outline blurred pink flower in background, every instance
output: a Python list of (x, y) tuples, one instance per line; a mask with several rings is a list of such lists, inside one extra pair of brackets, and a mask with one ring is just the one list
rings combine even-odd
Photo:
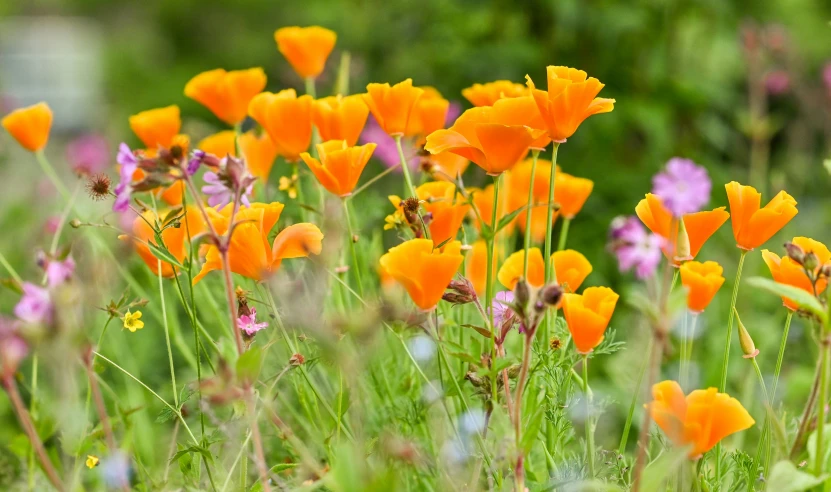
[(637, 218), (633, 216), (619, 216), (612, 221), (609, 234), (609, 248), (615, 255), (618, 261), (620, 271), (625, 272), (634, 268), (636, 277), (641, 280), (649, 277), (654, 273), (662, 258), (662, 248), (664, 244), (664, 239), (658, 235), (649, 233)]
[(74, 172), (81, 175), (91, 175), (106, 171), (110, 163), (110, 148), (108, 142), (103, 136), (96, 134), (87, 134), (74, 139), (67, 144), (66, 151), (66, 158)]
[(678, 157), (674, 157), (668, 161), (665, 170), (653, 177), (653, 189), (652, 193), (658, 196), (669, 211), (676, 217), (700, 211), (703, 206), (709, 202), (712, 184), (705, 168), (697, 165), (691, 160)]
[(24, 282), (22, 286), (23, 291), (23, 295), (13, 310), (16, 317), (25, 322), (32, 323), (40, 323), (47, 324), (51, 322), (53, 313), (53, 305), (48, 290), (28, 282)]
[(767, 73), (765, 77), (765, 88), (770, 95), (781, 95), (787, 92), (790, 88), (790, 75), (784, 70), (774, 70)]

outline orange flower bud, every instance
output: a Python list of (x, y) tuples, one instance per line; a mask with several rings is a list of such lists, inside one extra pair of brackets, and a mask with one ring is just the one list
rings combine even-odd
[[(188, 207), (185, 212), (185, 216), (181, 218), (179, 227), (166, 227), (161, 234), (164, 245), (168, 250), (179, 262), (183, 262), (188, 253), (188, 245), (191, 238), (203, 232), (206, 228), (202, 215), (196, 207)], [(159, 274), (159, 260), (151, 251), (147, 243), (158, 245), (155, 238), (155, 233), (148, 223), (154, 223), (162, 219), (151, 210), (143, 212), (143, 217), (136, 217), (133, 222), (132, 231), (132, 236), (122, 235), (118, 238), (131, 242), (142, 259), (155, 275)], [(165, 277), (172, 277), (174, 273), (173, 265), (161, 260), (161, 274)]]
[(548, 136), (556, 142), (561, 143), (573, 135), (581, 123), (590, 116), (596, 114), (611, 112), (614, 107), (615, 100), (595, 97), (604, 86), (599, 80), (593, 77), (587, 78), (587, 72), (573, 68), (558, 66), (547, 66), (547, 72), (548, 92), (536, 89), (531, 77), (527, 77), (527, 84), (548, 129)]
[(456, 192), (456, 187), (453, 183), (445, 181), (437, 181), (423, 184), (416, 189), (416, 193), (419, 199), (423, 201), (422, 208), (433, 216), (428, 225), (430, 232), (430, 236), (434, 244), (438, 245), (450, 239), (455, 238), (470, 207), (460, 194)]
[(414, 303), (423, 310), (431, 310), (438, 304), (446, 288), (464, 260), (460, 252), (461, 244), (458, 240), (447, 243), (442, 249), (434, 249), (433, 242), (427, 239), (412, 239), (392, 248), (380, 258), (380, 265), (406, 289)]
[(369, 109), (360, 94), (343, 97), (339, 95), (322, 98), (314, 101), (313, 106), (313, 121), (319, 132), (322, 141), (335, 140), (346, 140), (349, 146), (355, 146), (367, 120)]
[(312, 135), (312, 108), (313, 100), (311, 96), (305, 95), (298, 97), (293, 89), (286, 89), (276, 94), (268, 92), (262, 92), (253, 98), (249, 106), (249, 115), (264, 128), (282, 155), (290, 162), (298, 161), (301, 153), (308, 150)]
[(173, 145), (181, 129), (181, 120), (179, 107), (175, 105), (143, 111), (130, 117), (129, 122), (131, 128), (136, 135), (142, 142), (149, 152), (153, 153), (160, 147), (168, 149)]
[[(592, 266), (584, 255), (574, 250), (565, 250), (552, 253), (551, 258), (558, 283), (563, 286), (565, 292), (576, 292), (592, 270)], [(525, 251), (521, 250), (510, 255), (503, 263), (498, 272), (497, 277), (501, 284), (509, 289), (513, 289), (524, 273)], [(528, 271), (527, 282), (534, 287), (541, 287), (545, 282), (545, 266), (540, 248), (534, 247), (528, 250)]]
[(523, 85), (506, 80), (499, 80), (482, 84), (477, 83), (470, 87), (462, 90), (462, 95), (475, 106), (491, 106), (497, 101), (503, 98), (509, 98), (529, 95), (529, 89)]
[(184, 90), (185, 95), (205, 106), (220, 119), (230, 125), (237, 125), (245, 119), (251, 99), (266, 87), (266, 76), (262, 68), (257, 67), (245, 70), (227, 71), (223, 69), (215, 69), (198, 74), (187, 83)]
[(581, 295), (569, 293), (563, 295), (563, 313), (578, 352), (582, 354), (588, 354), (603, 341), (605, 332), (615, 308), (619, 295), (607, 287), (587, 287)]
[(421, 88), (413, 87), (411, 79), (407, 79), (391, 87), (389, 83), (372, 83), (367, 86), (367, 93), (362, 95), (364, 101), (382, 129), (391, 136), (404, 135), (410, 123), (410, 119), (415, 110), (416, 104), (424, 92)]
[[(776, 254), (765, 249), (762, 252), (762, 256), (770, 271), (773, 278), (776, 282), (796, 287), (812, 294), (814, 292), (811, 280), (807, 276), (802, 265), (787, 255), (781, 258)], [(803, 250), (805, 254), (812, 253), (817, 257), (817, 264), (814, 271), (815, 277), (825, 265), (831, 264), (831, 253), (827, 247), (818, 241), (805, 237), (794, 237), (792, 243)], [(822, 294), (827, 287), (827, 279), (822, 277), (817, 280), (816, 287), (817, 294)], [(795, 312), (799, 307), (792, 299), (783, 298), (784, 305)]]
[(245, 159), (246, 164), (250, 173), (264, 182), (268, 181), (268, 179), (271, 169), (278, 154), (278, 148), (267, 134), (263, 134), (258, 137), (254, 132), (250, 131), (239, 136), (238, 143)]
[(316, 77), (322, 73), (327, 59), (334, 47), (337, 37), (336, 33), (328, 29), (319, 26), (303, 27), (292, 26), (278, 29), (274, 34), (278, 49), (289, 62), (297, 74), (303, 78)]
[(5, 116), (0, 122), (2, 125), (22, 147), (31, 152), (37, 152), (43, 149), (47, 144), (52, 123), (53, 117), (51, 109), (45, 102), (41, 102), (32, 106), (15, 110)]
[(760, 208), (761, 195), (754, 187), (742, 185), (734, 181), (725, 185), (731, 212), (733, 216), (732, 225), (735, 239), (738, 247), (747, 250), (751, 250), (762, 245), (788, 223), (798, 213), (796, 200), (784, 191), (779, 192), (765, 207)]
[(689, 395), (685, 396), (678, 382), (668, 380), (656, 384), (652, 387), (653, 401), (647, 405), (652, 418), (676, 446), (690, 446), (689, 458), (696, 459), (714, 447), (719, 441), (732, 434), (750, 428), (755, 422), (738, 400), (713, 388), (692, 391)]
[(335, 195), (342, 197), (349, 196), (354, 189), (376, 146), (373, 142), (362, 146), (349, 147), (345, 140), (331, 140), (317, 146), (318, 159), (305, 152), (301, 154), (301, 158), (309, 167), (322, 186)]
[(690, 261), (683, 263), (680, 267), (680, 275), (682, 285), (687, 288), (687, 305), (689, 310), (695, 313), (703, 312), (710, 303), (725, 280), (723, 276), (723, 268), (717, 263), (713, 261), (708, 261), (703, 263), (695, 261)]

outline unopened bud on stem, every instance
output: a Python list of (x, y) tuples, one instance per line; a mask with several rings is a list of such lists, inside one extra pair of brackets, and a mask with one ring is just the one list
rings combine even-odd
[(740, 346), (744, 354), (743, 358), (754, 358), (759, 354), (759, 350), (756, 348), (751, 336), (745, 326), (742, 322), (737, 311), (734, 306), (734, 313), (736, 317), (738, 326)]
[(805, 259), (805, 251), (798, 245), (791, 242), (786, 242), (784, 245), (788, 257), (797, 263), (803, 266)]

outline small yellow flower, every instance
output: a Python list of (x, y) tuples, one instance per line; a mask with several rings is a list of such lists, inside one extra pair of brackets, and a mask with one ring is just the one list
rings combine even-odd
[(93, 455), (88, 455), (85, 463), (88, 468), (91, 469), (99, 465), (99, 458)]
[(393, 213), (385, 217), (385, 221), (384, 230), (396, 229), (406, 224), (405, 218), (401, 210), (397, 210)]
[(139, 319), (143, 316), (142, 315), (141, 311), (137, 311), (134, 313), (132, 313), (128, 310), (123, 319), (123, 323), (124, 327), (132, 332), (144, 328), (144, 322)]
[(298, 175), (294, 174), (289, 178), (285, 176), (280, 177), (279, 182), (279, 191), (286, 191), (290, 199), (296, 199), (297, 195)]

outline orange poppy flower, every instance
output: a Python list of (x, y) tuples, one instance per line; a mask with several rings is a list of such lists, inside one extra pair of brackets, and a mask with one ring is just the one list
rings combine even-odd
[(405, 130), (405, 136), (420, 137), (422, 139), (434, 131), (444, 128), (446, 118), (449, 107), (449, 101), (443, 98), (439, 92), (433, 87), (426, 86), (421, 88), (424, 92), (417, 100)]
[(423, 183), (415, 190), (419, 200), (423, 201), (422, 206), (425, 211), (432, 215), (428, 225), (430, 232), (430, 236), (435, 245), (455, 238), (470, 207), (465, 201), (461, 194), (456, 191), (456, 187), (453, 183), (445, 181)]
[(228, 154), (236, 158), (236, 133), (232, 130), (224, 130), (204, 138), (197, 144), (196, 148), (205, 152), (224, 159)]
[(566, 173), (558, 171), (555, 177), (555, 201), (560, 205), (559, 214), (568, 219), (573, 219), (580, 211), (587, 200), (593, 189), (594, 182), (585, 178), (576, 177)]
[(462, 263), (464, 258), (460, 252), (462, 244), (458, 241), (451, 241), (440, 249), (434, 249), (433, 242), (427, 239), (412, 239), (392, 248), (380, 258), (380, 264), (389, 274), (404, 286), (414, 303), (423, 310), (431, 310), (437, 305), (450, 282)]
[[(666, 244), (663, 251), (668, 257), (676, 251), (678, 229), (677, 225), (673, 227), (672, 214), (666, 209), (658, 195), (648, 194), (638, 204), (635, 209), (637, 215), (644, 224), (654, 233), (666, 239)], [(691, 259), (696, 256), (707, 239), (726, 222), (730, 215), (725, 211), (725, 207), (721, 207), (708, 211), (704, 211), (684, 215), (682, 219), (689, 237)], [(681, 259), (673, 258), (674, 263), (680, 263)]]
[(43, 102), (24, 108), (17, 109), (6, 115), (0, 122), (3, 126), (22, 147), (31, 152), (37, 152), (43, 149), (47, 144), (52, 123), (53, 115), (51, 110), (45, 102)]
[(322, 98), (314, 101), (312, 119), (320, 134), (322, 141), (335, 140), (346, 140), (349, 146), (355, 146), (368, 118), (369, 110), (360, 94), (343, 97), (339, 95)]
[(732, 434), (749, 428), (756, 423), (738, 400), (713, 388), (705, 390), (695, 390), (685, 396), (679, 384), (674, 381), (666, 380), (652, 386), (653, 401), (647, 405), (652, 418), (676, 446), (690, 446), (689, 458), (696, 459), (714, 447), (719, 441)]
[[(576, 292), (586, 278), (592, 271), (592, 266), (585, 256), (574, 250), (563, 250), (553, 253), (551, 257), (558, 284), (562, 285), (567, 292)], [(510, 255), (503, 263), (498, 272), (497, 277), (501, 284), (507, 288), (513, 290), (519, 280), (523, 277), (524, 267), (524, 249)], [(540, 248), (534, 247), (528, 250), (528, 273), (527, 282), (534, 287), (541, 287), (545, 282), (545, 266)]]
[(747, 250), (751, 250), (762, 245), (788, 223), (798, 213), (796, 200), (784, 191), (780, 191), (765, 207), (760, 208), (761, 195), (754, 187), (742, 185), (734, 181), (725, 185), (730, 206), (730, 211), (733, 216), (732, 225), (735, 239), (738, 247)]
[(412, 86), (412, 79), (407, 79), (391, 87), (389, 83), (372, 83), (367, 86), (367, 93), (362, 95), (364, 101), (382, 129), (391, 136), (405, 135), (411, 116), (415, 111), (416, 105), (425, 90)]
[(337, 37), (335, 32), (319, 26), (303, 27), (292, 26), (278, 29), (274, 34), (278, 49), (289, 62), (297, 74), (303, 78), (316, 77), (322, 73), (327, 59), (334, 47)]
[(573, 68), (558, 66), (547, 66), (547, 92), (536, 89), (531, 78), (527, 76), (527, 84), (542, 116), (548, 129), (548, 136), (556, 142), (561, 143), (573, 135), (581, 123), (590, 116), (597, 114), (611, 112), (614, 107), (615, 100), (596, 97), (604, 86), (599, 80), (593, 77), (587, 78), (587, 72)]
[(462, 95), (475, 106), (491, 106), (498, 100), (505, 98), (519, 97), (529, 95), (529, 89), (523, 85), (506, 80), (499, 80), (482, 84), (477, 83), (470, 87), (462, 90)]
[(430, 172), (435, 179), (450, 181), (455, 181), (458, 176), (464, 173), (468, 166), (470, 161), (463, 157), (450, 152), (444, 152), (437, 154), (429, 154), (423, 157), (429, 164)]
[[(813, 287), (802, 266), (788, 256), (780, 257), (776, 254), (766, 249), (762, 251), (762, 256), (776, 282), (796, 287), (812, 294), (814, 293)], [(831, 261), (831, 253), (827, 247), (818, 241), (805, 237), (794, 237), (792, 242), (802, 248), (805, 253), (813, 253), (817, 258), (817, 265), (814, 272), (816, 276), (821, 267)], [(823, 277), (819, 279), (816, 285), (816, 294), (822, 294), (827, 286), (827, 279)], [(783, 303), (789, 309), (796, 311), (800, 307), (793, 300), (783, 297)]]
[(702, 313), (710, 303), (725, 280), (723, 276), (723, 268), (717, 263), (713, 261), (700, 262), (694, 261), (687, 261), (680, 266), (680, 275), (682, 285), (687, 288), (687, 305), (689, 310), (695, 313)]
[(510, 98), (505, 98), (495, 101), (492, 106), (495, 120), (505, 125), (523, 125), (538, 131), (539, 135), (529, 146), (530, 149), (543, 150), (550, 144), (551, 140), (545, 132), (546, 126), (536, 106), (534, 99), (530, 95)]
[[(471, 210), (471, 214), (474, 220), (474, 225), (481, 233), (481, 222), (490, 226), (493, 212), (494, 200), (494, 186), (491, 184), (482, 189), (472, 188), (474, 187), (467, 188), (472, 205)], [(510, 191), (511, 185), (500, 187), (499, 202), (497, 212), (497, 223), (499, 223), (500, 219), (517, 208), (510, 198)], [(512, 221), (503, 228), (498, 234), (509, 235), (514, 229), (516, 221)], [(508, 178), (505, 182), (509, 182)], [(476, 214), (478, 210), (478, 217)]]
[[(530, 212), (523, 210), (517, 214), (515, 221), (517, 227), (524, 232), (529, 215), (531, 222), (531, 236), (534, 242), (543, 242), (547, 230), (546, 226), (547, 216), (548, 191), (551, 169), (551, 161), (538, 159), (536, 168), (534, 168), (532, 159), (526, 159), (516, 165), (507, 173), (508, 193), (511, 202), (509, 209), (515, 210), (526, 206), (530, 189), (532, 168), (534, 171), (534, 183), (532, 199), (533, 205)], [(552, 221), (556, 221), (559, 212), (555, 210), (552, 213)]]
[(541, 130), (536, 130), (524, 125), (513, 125), (505, 123), (496, 116), (504, 116), (503, 112), (492, 107), (475, 107), (464, 112), (449, 129), (436, 131), (427, 136), (425, 150), (435, 154), (447, 151), (452, 152), (468, 159), (483, 168), (488, 174), (496, 176), (509, 169), (524, 158), (532, 144), (545, 133)]
[[(236, 227), (233, 233), (228, 253), (231, 271), (256, 281), (262, 281), (277, 272), (283, 259), (304, 257), (321, 252), (323, 235), (316, 225), (305, 223), (299, 223), (287, 227), (278, 233), (270, 246), (268, 239), (282, 212), (283, 204), (276, 202), (267, 204), (261, 203), (252, 203), (251, 207), (241, 207), (235, 217)], [(216, 246), (210, 245), (207, 250), (206, 260), (200, 272), (194, 279), (195, 284), (211, 271), (222, 269), (220, 253)], [(218, 234), (225, 234), (228, 229), (232, 207), (226, 207), (218, 213), (215, 209), (208, 209), (211, 221)]]
[[(203, 232), (206, 228), (201, 212), (197, 208), (189, 207), (185, 211), (185, 215), (180, 220), (181, 224), (178, 228), (171, 226), (163, 230), (161, 235), (164, 245), (168, 250), (179, 262), (183, 262), (188, 253), (187, 247), (191, 238)], [(143, 218), (138, 216), (134, 219), (132, 227), (132, 236), (124, 235), (119, 236), (120, 239), (132, 242), (138, 254), (155, 275), (159, 275), (159, 260), (151, 251), (147, 243), (158, 245), (155, 238), (155, 233), (147, 222), (154, 223), (161, 219), (152, 210), (148, 210), (143, 213)], [(172, 277), (175, 269), (171, 263), (161, 261), (161, 272), (163, 277)], [(190, 238), (187, 236), (190, 231)]]
[(191, 79), (185, 86), (184, 93), (187, 97), (193, 99), (206, 107), (220, 119), (232, 126), (241, 123), (246, 117), (249, 103), (253, 97), (261, 92), (266, 87), (266, 75), (261, 67), (244, 70), (227, 71), (223, 69), (216, 69), (200, 73)]
[(345, 140), (331, 140), (316, 146), (319, 158), (314, 158), (308, 153), (302, 153), (301, 157), (311, 170), (322, 186), (332, 193), (343, 198), (351, 195), (359, 179), (362, 172), (376, 148), (376, 144), (372, 143), (361, 146), (349, 147)]
[(241, 151), (245, 158), (246, 164), (250, 173), (264, 182), (267, 182), (271, 170), (278, 153), (278, 148), (267, 134), (257, 136), (252, 130), (241, 135), (238, 140)]
[(582, 295), (571, 293), (564, 294), (562, 304), (564, 316), (578, 352), (582, 354), (588, 354), (601, 343), (619, 297), (615, 292), (606, 287), (587, 287)]
[(276, 94), (268, 92), (262, 92), (253, 98), (249, 106), (249, 115), (264, 128), (282, 155), (290, 162), (297, 162), (300, 158), (300, 154), (308, 150), (312, 136), (312, 109), (313, 99), (308, 94), (298, 97), (293, 89), (286, 89)]
[[(471, 250), (467, 253), (465, 265), (466, 269), (466, 276), (473, 286), (476, 293), (480, 296), (484, 295), (487, 283), (487, 246), (485, 240), (479, 239), (473, 243)], [(497, 271), (497, 266), (498, 254), (494, 254), (493, 258), (492, 269), (493, 273)]]
[(159, 147), (170, 149), (177, 141), (177, 137), (182, 138), (179, 134), (181, 127), (181, 119), (179, 106), (174, 105), (143, 111), (130, 117), (129, 122), (131, 129), (153, 156)]

